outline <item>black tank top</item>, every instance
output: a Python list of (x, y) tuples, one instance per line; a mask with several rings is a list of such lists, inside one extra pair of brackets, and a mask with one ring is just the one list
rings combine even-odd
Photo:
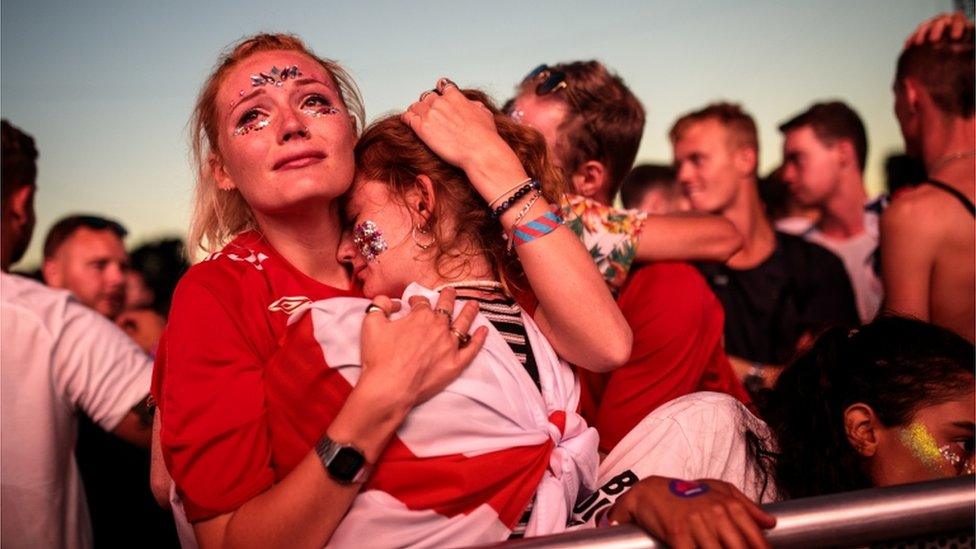
[(955, 197), (957, 199), (964, 205), (972, 216), (976, 217), (976, 205), (965, 196), (962, 192), (941, 181), (932, 179), (929, 179), (922, 184), (931, 185), (944, 191)]

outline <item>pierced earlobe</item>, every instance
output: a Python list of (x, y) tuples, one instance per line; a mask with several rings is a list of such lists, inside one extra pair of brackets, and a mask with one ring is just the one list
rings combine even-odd
[[(417, 246), (422, 250), (426, 250), (433, 246), (437, 239), (431, 233), (430, 228), (426, 226), (421, 226), (418, 222), (412, 229), (411, 236)], [(425, 242), (422, 242), (420, 237), (418, 237), (418, 234), (429, 237), (429, 241)]]

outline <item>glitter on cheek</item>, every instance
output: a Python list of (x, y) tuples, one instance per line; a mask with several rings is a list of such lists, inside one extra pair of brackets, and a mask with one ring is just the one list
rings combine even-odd
[(374, 222), (367, 220), (357, 225), (353, 230), (354, 242), (367, 262), (375, 261), (380, 253), (387, 249), (387, 243), (383, 237), (382, 232)]
[(333, 107), (326, 107), (317, 109), (307, 108), (302, 110), (302, 113), (306, 115), (311, 117), (316, 118), (327, 115), (336, 114), (340, 112), (337, 108)]
[(238, 128), (234, 131), (234, 135), (239, 137), (247, 134), (253, 131), (259, 131), (267, 127), (270, 123), (269, 119), (265, 119), (255, 123), (242, 126)]
[(930, 433), (926, 427), (920, 423), (912, 423), (906, 428), (901, 430), (900, 437), (901, 441), (915, 456), (920, 462), (931, 470), (938, 473), (942, 473), (944, 469), (943, 466), (945, 459), (935, 439)]

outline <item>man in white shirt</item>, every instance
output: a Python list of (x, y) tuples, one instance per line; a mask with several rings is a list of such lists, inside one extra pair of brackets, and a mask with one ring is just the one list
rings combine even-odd
[(842, 259), (854, 290), (859, 317), (862, 322), (868, 322), (875, 317), (880, 307), (883, 291), (875, 259), (879, 239), (878, 222), (887, 197), (869, 201), (864, 187), (863, 174), (867, 150), (867, 140), (864, 125), (855, 111), (839, 100), (815, 105), (779, 126), (784, 135), (784, 160), (782, 178), (788, 183), (795, 198), (801, 205), (815, 208), (821, 213), (816, 224), (801, 235), (807, 240), (825, 247)]
[(151, 378), (151, 361), (130, 338), (99, 314), (77, 302), (68, 292), (51, 289), (25, 278), (9, 274), (9, 267), (20, 259), (29, 242), (34, 224), (33, 198), (35, 190), (37, 152), (32, 138), (4, 120), (2, 124), (2, 212), (0, 230), (0, 330), (3, 344), (0, 350), (0, 464), (0, 544), (4, 547), (91, 547), (92, 535), (84, 493), (73, 453), (76, 436), (78, 410), (87, 413), (97, 424), (131, 442), (146, 446), (149, 439), (146, 404)]

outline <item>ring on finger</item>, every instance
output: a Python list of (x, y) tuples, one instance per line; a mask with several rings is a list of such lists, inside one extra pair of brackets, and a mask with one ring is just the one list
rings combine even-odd
[(386, 312), (383, 308), (378, 305), (374, 303), (371, 303), (366, 307), (365, 312), (367, 314), (378, 312), (383, 313), (386, 317)]
[(470, 335), (463, 333), (452, 326), (449, 329), (450, 333), (458, 339), (459, 345), (463, 347), (465, 345), (470, 341), (471, 337)]
[(460, 87), (453, 81), (448, 78), (444, 77), (438, 80), (435, 90), (442, 94), (449, 86), (453, 86), (456, 88)]
[(441, 307), (438, 307), (432, 310), (435, 314), (439, 314), (445, 316), (448, 320), (452, 319), (453, 315), (452, 311), (449, 310)]

